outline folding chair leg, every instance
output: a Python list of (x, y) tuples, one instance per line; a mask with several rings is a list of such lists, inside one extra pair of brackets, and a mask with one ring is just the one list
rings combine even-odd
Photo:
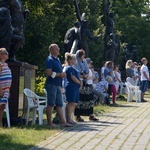
[(131, 102), (133, 97), (133, 93), (132, 92), (128, 92), (128, 102)]
[(28, 107), (27, 114), (26, 121), (26, 125), (28, 125), (29, 117), (30, 109)]
[(33, 109), (33, 113), (32, 120), (32, 124), (35, 124), (36, 118), (36, 110), (38, 109), (34, 108)]
[(8, 127), (10, 127), (10, 116), (9, 111), (8, 104), (6, 104), (6, 111), (7, 123)]
[(38, 110), (39, 121), (39, 125), (42, 125), (43, 123), (43, 110), (44, 108), (43, 107), (39, 107)]
[(136, 102), (141, 102), (141, 91), (139, 90), (140, 91), (136, 91), (135, 94)]

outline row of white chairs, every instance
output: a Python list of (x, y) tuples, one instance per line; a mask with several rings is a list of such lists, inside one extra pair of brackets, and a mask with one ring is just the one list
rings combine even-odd
[[(33, 112), (32, 117), (32, 124), (35, 124), (36, 120), (36, 114), (38, 114), (39, 125), (42, 125), (43, 123), (43, 115), (44, 111), (47, 106), (47, 92), (45, 88), (44, 90), (45, 96), (43, 97), (44, 96), (39, 96), (36, 94), (31, 90), (27, 88), (26, 87), (23, 91), (27, 99), (27, 108), (26, 121), (26, 125), (28, 125), (30, 114), (30, 112), (31, 108)], [(4, 112), (6, 113), (7, 123), (8, 127), (12, 126), (10, 124), (9, 104), (8, 101), (5, 107)], [(64, 102), (63, 103), (63, 108), (62, 106), (63, 113), (63, 117), (66, 118), (66, 104), (68, 103)]]

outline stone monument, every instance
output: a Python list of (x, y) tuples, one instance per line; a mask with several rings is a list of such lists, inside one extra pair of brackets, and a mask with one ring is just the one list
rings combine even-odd
[(11, 124), (18, 124), (18, 117), (24, 115), (25, 117), (27, 106), (27, 102), (24, 96), (23, 91), (24, 88), (28, 88), (34, 90), (35, 76), (35, 71), (38, 69), (37, 66), (34, 66), (27, 63), (21, 62), (15, 59), (15, 55), (18, 50), (23, 47), (25, 39), (24, 37), (24, 33), (27, 17), (29, 11), (27, 10), (23, 11), (23, 9), (22, 4), (20, 0), (0, 0), (0, 47), (4, 47), (8, 51), (9, 55), (8, 65), (12, 72), (12, 85), (10, 90), (9, 107), (10, 112)]

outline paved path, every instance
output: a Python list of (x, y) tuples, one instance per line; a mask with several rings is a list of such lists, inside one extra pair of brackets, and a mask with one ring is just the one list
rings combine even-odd
[(70, 128), (68, 128), (60, 132), (39, 144), (36, 148), (32, 148), (32, 150), (38, 150), (36, 149), (47, 150), (150, 150), (150, 101), (145, 103), (140, 103), (132, 102), (126, 105), (120, 106), (121, 107), (116, 107), (115, 111), (110, 113), (105, 114), (99, 117), (100, 121), (98, 122), (92, 122), (88, 121), (79, 124), (74, 127)]

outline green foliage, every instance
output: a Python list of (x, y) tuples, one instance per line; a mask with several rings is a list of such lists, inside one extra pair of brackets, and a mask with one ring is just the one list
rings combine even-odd
[[(44, 70), (44, 66), (45, 60), (48, 54), (48, 53), (47, 49), (50, 44), (56, 42), (54, 43), (60, 44), (59, 45), (61, 49), (60, 53), (61, 53), (60, 57), (62, 62), (64, 61), (63, 48), (63, 44), (64, 36), (67, 30), (72, 27), (74, 23), (78, 20), (77, 19), (74, 6), (72, 0), (68, 1), (69, 0), (52, 0), (54, 1), (48, 0), (39, 1), (31, 0), (22, 0), (22, 1), (24, 5), (24, 9), (28, 8), (30, 11), (26, 27), (25, 34), (26, 43), (24, 46), (23, 50), (18, 51), (17, 55), (17, 59), (18, 59), (25, 62), (27, 61), (31, 64), (36, 65), (40, 68), (40, 72), (39, 73), (43, 74)], [(101, 34), (102, 36), (97, 43), (90, 41), (88, 41), (90, 49), (92, 49), (90, 53), (91, 57), (93, 58), (96, 56), (94, 56), (97, 50), (98, 52), (98, 56), (95, 62), (98, 65), (101, 58), (103, 51), (102, 47), (103, 47), (103, 26), (101, 23), (101, 17), (99, 14), (101, 10), (101, 3), (97, 0), (91, 1), (84, 1), (82, 0), (78, 2), (81, 14), (85, 12), (86, 14), (86, 19), (90, 21), (90, 25), (89, 27), (95, 36), (96, 35)]]
[(43, 95), (44, 93), (43, 88), (44, 90), (44, 85), (46, 78), (46, 77), (39, 76), (37, 77), (36, 78), (35, 84), (36, 82), (35, 86), (36, 88), (35, 89), (35, 93), (37, 93), (39, 95)]
[[(121, 42), (123, 43), (127, 43), (138, 46), (137, 47), (140, 55), (140, 59), (142, 57), (147, 57), (149, 60), (149, 56), (150, 52), (149, 53), (150, 46), (150, 35), (147, 33), (150, 33), (150, 25), (149, 21), (150, 21), (148, 18), (147, 19), (149, 10), (146, 6), (145, 0), (127, 0), (121, 1), (117, 0), (113, 0), (112, 8), (115, 13), (115, 29), (121, 32)], [(145, 17), (142, 16), (143, 13), (147, 16)]]
[[(61, 49), (60, 54), (60, 59), (62, 63), (64, 62), (63, 45), (64, 37), (67, 30), (72, 27), (77, 20), (75, 9), (73, 4), (73, 0), (26, 0), (22, 0), (23, 5), (25, 10), (27, 7), (30, 11), (27, 22), (25, 33), (25, 44), (22, 50), (19, 50), (16, 56), (18, 60), (22, 61), (27, 62), (33, 65), (37, 65), (39, 69), (37, 76), (44, 76), (45, 72), (45, 59), (49, 54), (48, 50), (48, 46), (52, 43), (57, 43)], [(150, 11), (149, 7), (147, 7), (147, 0), (112, 0), (111, 2), (112, 4), (111, 9), (115, 16), (114, 20), (115, 24), (115, 32), (119, 34), (122, 43), (121, 48), (121, 54), (122, 56), (123, 51), (123, 47), (124, 43), (128, 43), (137, 46), (139, 51), (140, 57), (146, 56), (149, 60), (150, 54), (150, 25), (149, 21)], [(105, 21), (106, 1), (92, 0), (78, 0), (79, 9), (81, 14), (85, 12), (86, 16), (86, 20), (90, 20), (89, 28), (93, 33), (95, 35), (100, 35), (99, 41), (95, 42), (88, 40), (88, 43), (90, 51), (90, 56), (94, 61), (94, 66), (98, 68), (101, 67), (103, 59), (104, 47)], [(145, 14), (144, 18), (141, 14)], [(121, 56), (119, 60), (122, 61)]]

